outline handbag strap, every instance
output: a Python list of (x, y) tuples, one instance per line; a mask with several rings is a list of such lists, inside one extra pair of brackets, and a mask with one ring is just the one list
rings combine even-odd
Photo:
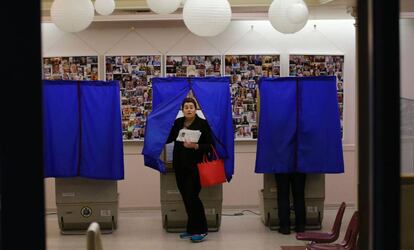
[(215, 149), (213, 145), (211, 145), (212, 150), (213, 154), (215, 157), (215, 159), (219, 159), (219, 157), (216, 150)]
[[(217, 161), (219, 158), (219, 157), (216, 150), (215, 149), (213, 145), (211, 145), (211, 148), (214, 156)], [(202, 162), (204, 162), (204, 163), (209, 161), (208, 158), (207, 153), (205, 153), (204, 155), (203, 153), (203, 158)]]
[(208, 162), (208, 159), (207, 154), (203, 154), (203, 161), (201, 162), (205, 162), (203, 163)]

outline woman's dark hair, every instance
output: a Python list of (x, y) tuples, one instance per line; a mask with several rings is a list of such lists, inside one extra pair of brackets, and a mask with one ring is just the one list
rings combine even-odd
[(187, 98), (184, 99), (181, 105), (181, 109), (185, 108), (184, 107), (184, 104), (187, 103), (193, 103), (195, 107), (196, 110), (197, 108), (197, 104), (195, 100), (195, 99), (187, 97)]

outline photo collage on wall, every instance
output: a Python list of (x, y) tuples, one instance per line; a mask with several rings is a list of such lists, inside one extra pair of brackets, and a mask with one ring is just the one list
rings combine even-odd
[(221, 56), (218, 55), (214, 56), (213, 55), (207, 56), (177, 56), (167, 55), (166, 58), (166, 77), (196, 77), (217, 76), (221, 76)]
[(225, 55), (225, 75), (231, 76), (231, 94), (232, 102), (233, 126), (236, 140), (257, 139), (257, 114), (258, 82), (261, 77), (280, 77), (280, 55)]
[(69, 57), (43, 57), (43, 79), (50, 80), (98, 80), (99, 71), (98, 70), (98, 56), (73, 56)]
[(341, 127), (341, 132), (343, 137), (343, 117), (344, 97), (344, 93), (343, 89), (344, 83), (343, 79), (344, 79), (344, 55), (290, 55), (289, 60), (289, 76), (331, 76), (335, 75), (337, 78), (337, 93), (339, 108)]
[(106, 63), (105, 72), (106, 81), (115, 80), (120, 81), (121, 99), (123, 140), (143, 140), (145, 133), (145, 127), (148, 115), (152, 108), (152, 98), (151, 79), (154, 77), (162, 77), (161, 66), (161, 55), (144, 56), (136, 55), (129, 55), (125, 56), (106, 56), (105, 59)]

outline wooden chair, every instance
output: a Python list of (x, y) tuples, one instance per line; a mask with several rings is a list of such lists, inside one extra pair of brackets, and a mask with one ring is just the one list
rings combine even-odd
[(342, 202), (338, 211), (331, 231), (329, 232), (312, 232), (308, 231), (296, 234), (296, 238), (297, 240), (308, 241), (318, 243), (331, 243), (337, 240), (339, 236), (342, 222), (342, 220), (346, 206), (346, 202)]

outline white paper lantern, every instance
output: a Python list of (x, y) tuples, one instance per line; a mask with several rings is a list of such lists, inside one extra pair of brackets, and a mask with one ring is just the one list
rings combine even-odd
[(57, 27), (63, 31), (68, 32), (77, 32), (85, 29), (92, 23), (94, 15), (94, 6), (90, 0), (55, 0), (51, 7), (51, 18), (53, 22)]
[(95, 3), (95, 10), (101, 15), (110, 15), (115, 9), (115, 1), (113, 0), (96, 0)]
[(268, 14), (270, 23), (274, 28), (280, 32), (285, 34), (294, 33), (300, 30), (305, 26), (307, 22), (307, 18), (300, 23), (296, 23), (292, 22), (288, 16), (288, 11), (292, 6), (293, 10), (290, 16), (295, 22), (304, 18), (297, 13), (294, 4), (301, 4), (306, 5), (302, 0), (274, 0), (270, 6)]
[(307, 21), (309, 16), (309, 12), (307, 7), (306, 4), (298, 3), (294, 3), (296, 4), (292, 4), (287, 10), (287, 16), (289, 20), (293, 23), (297, 24), (306, 22)]
[(181, 1), (182, 0), (147, 0), (147, 4), (152, 11), (159, 14), (168, 14), (172, 13), (178, 9), (180, 5)]
[(229, 24), (231, 20), (231, 8), (229, 2), (226, 0), (187, 0), (186, 4), (184, 5), (183, 14), (184, 23), (191, 32), (199, 36), (215, 36), (219, 34), (225, 30)]

